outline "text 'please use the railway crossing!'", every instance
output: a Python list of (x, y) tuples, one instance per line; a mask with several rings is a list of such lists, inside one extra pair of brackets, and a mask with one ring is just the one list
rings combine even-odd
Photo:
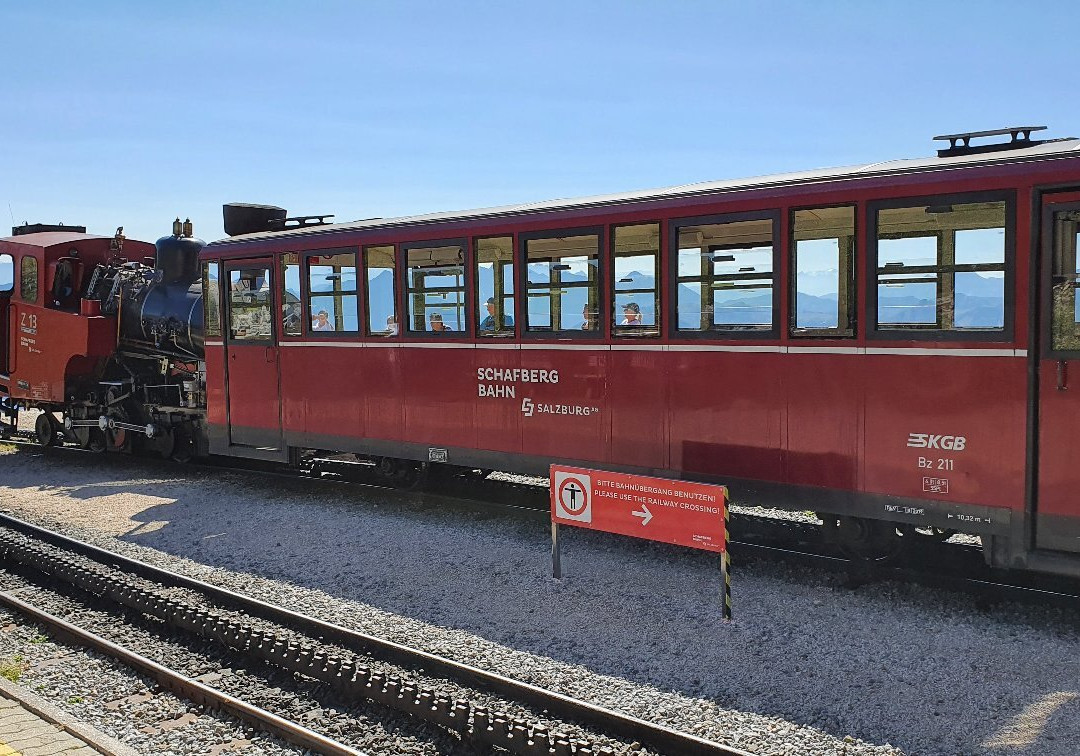
[(721, 553), (724, 588), (724, 615), (730, 618), (730, 585), (728, 576), (727, 532), (727, 487), (624, 474), (598, 470), (552, 465), (550, 471), (553, 576), (561, 578), (561, 562), (557, 526), (563, 524)]

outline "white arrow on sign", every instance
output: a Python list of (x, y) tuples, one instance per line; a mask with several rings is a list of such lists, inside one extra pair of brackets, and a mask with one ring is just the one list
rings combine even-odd
[(649, 523), (653, 516), (651, 512), (645, 504), (642, 505), (642, 511), (633, 511), (632, 515), (636, 517), (641, 517), (643, 526)]

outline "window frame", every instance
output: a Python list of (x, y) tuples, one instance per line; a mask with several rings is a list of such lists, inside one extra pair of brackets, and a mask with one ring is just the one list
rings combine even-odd
[[(870, 201), (866, 205), (866, 240), (864, 280), (866, 287), (866, 294), (862, 312), (866, 326), (866, 339), (879, 341), (914, 341), (1007, 343), (1015, 341), (1016, 273), (1016, 257), (1017, 249), (1016, 228), (1017, 190), (992, 190), (994, 191), (923, 195)], [(878, 262), (879, 258), (878, 215), (880, 211), (922, 206), (975, 204), (1004, 201), (1005, 211), (1003, 328), (999, 329), (980, 329), (946, 330), (937, 327), (917, 326), (880, 328), (878, 322)]]
[[(204, 332), (204, 339), (224, 339), (223, 330), (223, 314), (221, 290), (222, 286), (222, 271), (224, 267), (222, 259), (209, 259), (201, 261), (201, 268), (204, 320), (203, 324)], [(209, 320), (205, 315), (211, 311), (209, 305), (209, 295), (212, 288), (216, 288), (216, 331), (211, 333), (212, 327)], [(214, 280), (216, 287), (211, 286), (209, 275), (209, 269), (211, 265), (216, 266), (216, 276)]]
[[(359, 339), (363, 331), (361, 320), (364, 310), (361, 294), (361, 282), (362, 270), (360, 263), (358, 246), (343, 246), (320, 249), (300, 251), (300, 274), (302, 314), (302, 334), (304, 338), (332, 339)], [(351, 293), (356, 299), (357, 330), (341, 331), (336, 329), (332, 331), (317, 331), (312, 328), (311, 301), (313, 296), (310, 283), (311, 259), (337, 255), (351, 254), (354, 262), (353, 266), (356, 272), (356, 289)], [(315, 297), (335, 296), (333, 292), (314, 292)], [(284, 279), (281, 283), (281, 295), (284, 299)], [(349, 292), (342, 292), (340, 296), (348, 296)], [(289, 334), (294, 339), (297, 334)], [(284, 278), (283, 268), (280, 275)], [(284, 337), (284, 329), (282, 324), (282, 333)], [(366, 285), (366, 275), (364, 281)]]
[[(520, 265), (520, 257), (517, 253), (517, 234), (511, 233), (487, 234), (470, 237), (470, 253), (466, 256), (470, 259), (473, 281), (471, 286), (477, 313), (471, 337), (478, 342), (492, 340), (496, 342), (516, 340), (520, 335), (518, 305), (520, 298), (517, 288), (519, 282), (517, 269)], [(515, 269), (511, 278), (511, 297), (514, 306), (509, 313), (503, 308), (503, 316), (510, 315), (514, 321), (511, 328), (485, 334), (479, 329), (483, 319), (478, 315), (481, 302), (479, 267), (480, 263), (478, 245), (482, 241), (492, 239), (510, 239), (511, 263)], [(499, 298), (505, 300), (507, 296), (500, 294)]]
[[(746, 340), (779, 341), (781, 333), (781, 289), (783, 281), (781, 277), (781, 264), (783, 252), (782, 235), (782, 208), (770, 208), (763, 210), (673, 218), (668, 220), (668, 280), (666, 288), (667, 300), (665, 311), (668, 323), (666, 333), (669, 339), (675, 341), (710, 340)], [(679, 330), (678, 325), (678, 292), (679, 280), (678, 269), (679, 247), (678, 237), (681, 227), (701, 225), (717, 225), (756, 220), (772, 220), (772, 328), (714, 329), (702, 331)]]
[[(641, 221), (616, 223), (609, 226), (610, 279), (608, 283), (611, 297), (609, 323), (612, 339), (659, 339), (665, 335), (665, 320), (667, 315), (665, 299), (666, 286), (663, 280), (664, 266), (663, 260), (664, 254), (665, 225), (663, 220), (643, 220)], [(622, 314), (616, 310), (618, 296), (616, 274), (616, 230), (629, 227), (655, 225), (657, 229), (657, 247), (654, 268), (654, 316), (657, 321), (654, 326), (620, 326), (615, 322)]]
[[(358, 259), (361, 267), (358, 273), (363, 282), (363, 306), (359, 308), (363, 321), (359, 336), (364, 339), (389, 340), (401, 340), (403, 333), (401, 318), (402, 301), (400, 292), (401, 284), (399, 273), (401, 263), (400, 256), (400, 245), (394, 242), (360, 244)], [(385, 330), (377, 331), (371, 329), (371, 305), (368, 254), (370, 249), (391, 248), (392, 272), (392, 298), (393, 314), (397, 327), (397, 333), (389, 334)]]
[(0, 288), (0, 297), (7, 298), (14, 294), (16, 287), (15, 265), (16, 259), (14, 255), (5, 251), (4, 253), (0, 253), (0, 265), (2, 265), (5, 258), (10, 261), (11, 283), (10, 288)]
[[(222, 330), (224, 340), (231, 346), (275, 346), (278, 342), (280, 324), (277, 312), (276, 277), (276, 258), (265, 258), (226, 260), (223, 267), (224, 279), (227, 284), (228, 299), (224, 309), (225, 319)], [(270, 280), (268, 281), (270, 334), (257, 339), (239, 338), (233, 335), (233, 308), (231, 272), (256, 269), (255, 264), (260, 269), (265, 266)]]
[[(19, 295), (21, 300), (26, 303), (32, 304), (36, 304), (40, 298), (41, 290), (41, 284), (40, 277), (41, 267), (36, 257), (25, 253), (20, 259), (19, 264)], [(26, 291), (27, 290), (25, 272), (28, 261), (32, 263), (33, 271), (33, 298), (27, 298)]]
[[(860, 222), (864, 213), (860, 202), (843, 202), (792, 206), (788, 208), (788, 239), (787, 258), (789, 266), (788, 299), (788, 319), (787, 334), (789, 338), (800, 341), (809, 339), (826, 340), (850, 340), (859, 338), (862, 311), (858, 299), (858, 286), (860, 273)], [(853, 247), (851, 255), (851, 273), (848, 283), (849, 288), (848, 299), (849, 303), (848, 314), (851, 324), (851, 334), (842, 334), (836, 329), (809, 329), (797, 330), (797, 257), (795, 233), (795, 213), (809, 210), (851, 208), (853, 217)]]
[[(463, 237), (452, 237), (429, 240), (403, 242), (398, 245), (396, 260), (399, 267), (403, 273), (396, 287), (400, 290), (402, 316), (398, 319), (399, 333), (410, 338), (461, 339), (471, 339), (477, 324), (471, 312), (470, 301), (472, 297), (470, 289), (474, 285), (470, 262), (469, 238)], [(464, 322), (460, 330), (448, 331), (438, 334), (428, 330), (415, 331), (408, 327), (402, 327), (402, 317), (407, 321), (404, 325), (411, 326), (409, 304), (409, 299), (413, 291), (410, 287), (409, 276), (408, 254), (410, 250), (420, 248), (452, 247), (458, 246), (462, 251), (462, 302)], [(425, 312), (425, 326), (428, 321)]]
[[(1050, 193), (1043, 193), (1036, 199), (1041, 210), (1040, 227), (1043, 242), (1038, 246), (1041, 257), (1039, 262), (1040, 268), (1038, 274), (1041, 287), (1038, 306), (1039, 318), (1037, 341), (1040, 345), (1040, 360), (1074, 360), (1080, 358), (1080, 349), (1059, 349), (1054, 347), (1053, 294), (1053, 286), (1055, 255), (1055, 240), (1054, 215), (1060, 212), (1080, 213), (1080, 200), (1062, 201)], [(1080, 243), (1076, 254), (1080, 257)]]
[[(571, 340), (602, 341), (608, 338), (611, 331), (609, 319), (605, 315), (608, 311), (606, 284), (607, 269), (608, 227), (603, 225), (561, 228), (517, 234), (516, 254), (519, 269), (516, 273), (518, 290), (517, 297), (521, 300), (517, 308), (523, 317), (515, 322), (524, 321), (518, 332), (520, 339), (537, 340)], [(529, 241), (572, 236), (584, 236), (595, 235), (597, 239), (597, 320), (599, 327), (594, 330), (573, 329), (569, 330), (530, 331), (528, 320), (528, 266), (527, 245)]]

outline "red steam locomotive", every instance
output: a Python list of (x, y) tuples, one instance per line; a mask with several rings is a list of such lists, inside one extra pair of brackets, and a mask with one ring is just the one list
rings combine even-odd
[[(990, 564), (1080, 576), (1080, 459), (1070, 436), (1080, 417), (1080, 328), (1077, 241), (1080, 230), (1080, 140), (1035, 140), (1039, 126), (944, 136), (950, 145), (930, 158), (482, 210), (327, 225), (322, 217), (288, 219), (279, 207), (226, 205), (226, 239), (203, 247), (180, 227), (158, 244), (156, 265), (129, 260), (151, 250), (123, 240), (41, 232), (0, 240), (0, 288), (5, 255), (10, 272), (0, 314), (7, 342), (0, 356), (0, 388), (9, 402), (49, 410), (39, 436), (119, 449), (136, 442), (176, 456), (210, 453), (290, 462), (309, 449), (357, 454), (389, 479), (408, 485), (434, 464), (544, 474), (552, 462), (726, 483), (736, 502), (819, 512), (853, 551), (875, 553), (903, 534), (963, 531), (981, 535)], [(64, 259), (75, 266), (66, 283), (56, 283)]]

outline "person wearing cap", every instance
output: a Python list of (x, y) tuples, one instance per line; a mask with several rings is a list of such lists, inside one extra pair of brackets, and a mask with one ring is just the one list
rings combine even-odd
[(442, 316), (440, 313), (436, 312), (429, 315), (429, 323), (431, 332), (436, 333), (448, 332), (453, 330), (452, 328), (444, 324)]
[(641, 318), (641, 313), (639, 305), (635, 302), (630, 302), (623, 307), (624, 318), (619, 325), (624, 326), (639, 326), (643, 325)]
[(497, 328), (495, 300), (493, 297), (489, 297), (486, 302), (486, 307), (488, 315), (482, 320), (479, 327), (480, 331), (492, 331), (513, 328), (513, 318), (509, 315), (504, 313), (501, 318), (501, 324)]

